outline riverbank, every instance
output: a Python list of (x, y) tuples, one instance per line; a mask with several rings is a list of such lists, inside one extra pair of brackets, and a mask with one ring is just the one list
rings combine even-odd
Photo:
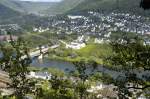
[(57, 60), (62, 61), (71, 62), (71, 63), (83, 60), (87, 61), (94, 60), (97, 64), (102, 65), (103, 65), (103, 59), (94, 58), (93, 56), (93, 58), (91, 57), (92, 58), (80, 57), (73, 58), (67, 57), (62, 57), (55, 56), (51, 57), (48, 57), (48, 59), (53, 60)]

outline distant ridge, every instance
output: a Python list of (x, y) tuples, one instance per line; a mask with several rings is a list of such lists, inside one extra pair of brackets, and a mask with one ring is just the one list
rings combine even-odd
[(62, 1), (55, 4), (50, 7), (48, 7), (50, 8), (46, 10), (43, 12), (49, 15), (52, 15), (50, 14), (54, 15), (59, 14), (63, 14), (69, 11), (77, 6), (85, 0), (62, 0)]
[(51, 5), (52, 7), (53, 3), (47, 2), (31, 2), (27, 1), (13, 0), (0, 0), (0, 4), (7, 7), (11, 9), (19, 12), (25, 14), (32, 14), (30, 13), (34, 14), (38, 14), (37, 15), (41, 13), (42, 11), (48, 9)]
[(8, 19), (13, 18), (17, 16), (18, 16), (22, 15), (20, 13), (9, 8), (1, 4), (0, 5), (0, 22), (1, 22)]
[(150, 11), (145, 11), (141, 8), (140, 7), (140, 1), (142, 0), (84, 0), (83, 2), (78, 5), (74, 8), (69, 11), (69, 13), (73, 13), (86, 11), (91, 10), (108, 12), (116, 11), (121, 12), (129, 12), (135, 14), (148, 14), (149, 16), (150, 12)]
[[(31, 2), (24, 2), (17, 0), (0, 0), (0, 23), (4, 22), (9, 23), (20, 22), (25, 23), (26, 18), (28, 20), (33, 19), (30, 21), (34, 20), (34, 16), (32, 19), (31, 16), (27, 17), (24, 17), (32, 14), (38, 16), (36, 17), (43, 16), (48, 16), (62, 14), (74, 14), (82, 12), (92, 11), (111, 12), (113, 11), (124, 12), (124, 13), (129, 12), (134, 14), (143, 15), (150, 15), (150, 10), (146, 11), (145, 11), (141, 8), (140, 7), (140, 1), (142, 0), (64, 0), (60, 2), (54, 3), (47, 3), (35, 2), (37, 3)], [(19, 21), (18, 19), (19, 16)]]

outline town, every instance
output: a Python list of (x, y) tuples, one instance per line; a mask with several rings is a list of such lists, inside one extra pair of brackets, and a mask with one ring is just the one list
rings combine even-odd
[[(46, 20), (45, 21), (40, 23), (36, 26), (37, 25), (33, 26), (33, 31), (27, 31), (30, 32), (40, 32), (38, 33), (48, 32), (50, 31), (51, 33), (55, 33), (59, 35), (64, 35), (75, 34), (79, 36), (85, 36), (85, 35), (90, 37), (93, 36), (95, 37), (95, 43), (110, 42), (111, 39), (114, 32), (121, 32), (125, 33), (123, 35), (126, 33), (134, 33), (134, 35), (144, 36), (147, 43), (148, 45), (149, 43), (149, 39), (146, 37), (145, 36), (149, 35), (150, 29), (149, 17), (145, 17), (137, 15), (126, 13), (118, 13), (114, 12), (110, 13), (106, 13), (89, 11), (85, 13), (78, 15), (67, 15), (63, 16), (60, 18), (54, 17), (50, 17)], [(0, 32), (1, 36), (5, 35), (7, 30), (11, 30), (16, 32), (14, 33), (20, 33), (25, 30), (20, 26), (17, 24), (9, 24), (7, 25), (0, 25)], [(85, 46), (80, 39), (77, 44), (77, 41), (76, 44), (73, 41), (72, 45), (74, 45), (80, 44), (82, 44), (78, 46)], [(51, 31), (51, 30), (55, 30), (52, 32)], [(70, 43), (72, 42), (67, 42)]]
[[(107, 67), (103, 67), (101, 56), (106, 56), (102, 54), (109, 54), (110, 49), (108, 46), (109, 43), (117, 37), (117, 39), (121, 38), (121, 43), (125, 41), (122, 37), (129, 35), (137, 35), (143, 37), (145, 41), (144, 44), (146, 45), (150, 45), (150, 40), (148, 37), (150, 34), (150, 18), (137, 15), (133, 15), (128, 13), (119, 13), (115, 12), (107, 13), (89, 11), (85, 14), (75, 15), (70, 15), (51, 17), (37, 25), (33, 26), (31, 31), (25, 30), (34, 36), (40, 37), (38, 34), (42, 35), (45, 33), (61, 35), (69, 35), (74, 34), (78, 37), (69, 41), (66, 39), (58, 39), (52, 38), (55, 43), (51, 45), (47, 44), (48, 43), (35, 47), (31, 47), (32, 52), (28, 54), (34, 59), (32, 65), (37, 65), (37, 68), (29, 72), (27, 76), (29, 78), (38, 80), (38, 83), (36, 83), (36, 86), (43, 86), (43, 83), (47, 85), (47, 81), (52, 80), (54, 69), (49, 72), (49, 67), (46, 65), (59, 65), (59, 62), (64, 66), (58, 66), (59, 70), (61, 68), (66, 74), (66, 71), (73, 72), (74, 65), (70, 64), (70, 62), (74, 62), (76, 60), (81, 61), (82, 59), (89, 60), (93, 59), (96, 64), (100, 65), (97, 73), (104, 73), (104, 75), (112, 81), (111, 77), (116, 79), (122, 76), (126, 75), (124, 71), (117, 68), (117, 70), (113, 70), (113, 68)], [(85, 91), (92, 94), (96, 94), (96, 98), (110, 99), (109, 98), (119, 99), (118, 94), (117, 86), (113, 84), (106, 84), (101, 81), (94, 81), (90, 80), (85, 80), (85, 83), (95, 83), (88, 87)], [(0, 25), (0, 41), (2, 42), (4, 41), (9, 42), (12, 40), (16, 41), (20, 35), (15, 34), (11, 37), (7, 34), (7, 30), (12, 30), (18, 32), (24, 30), (20, 25), (16, 24), (9, 24), (5, 25)], [(142, 81), (145, 77), (149, 79), (149, 71), (140, 71), (139, 69), (135, 70), (133, 69), (134, 72)], [(59, 80), (69, 80), (76, 84), (80, 79), (76, 77), (66, 75), (62, 77), (61, 71), (57, 71), (61, 76)], [(56, 63), (52, 61), (51, 63), (45, 62), (45, 55), (47, 59), (48, 58), (52, 58), (56, 60), (59, 59), (61, 60)], [(142, 90), (133, 89), (135, 90), (130, 90), (133, 94), (134, 97), (136, 94), (142, 92)], [(4, 77), (6, 76), (6, 82), (3, 81), (1, 84), (2, 88), (3, 84), (8, 83), (9, 79), (8, 74), (5, 74)], [(8, 92), (3, 87), (2, 90), (4, 90), (2, 94), (5, 95), (10, 94), (14, 91)], [(128, 83), (125, 87), (134, 87), (133, 83)], [(137, 99), (146, 99), (142, 93)], [(42, 65), (42, 70), (37, 70), (38, 66)], [(52, 87), (48, 84), (46, 88), (48, 89)], [(27, 58), (27, 56), (22, 56), (21, 59)], [(39, 58), (42, 62), (37, 62)], [(31, 39), (37, 41), (40, 39)], [(104, 49), (100, 52), (99, 51), (100, 49)], [(42, 40), (46, 39), (44, 36)], [(67, 68), (64, 67), (69, 64)], [(124, 34), (118, 34), (122, 32)], [(86, 47), (90, 47), (87, 50)], [(43, 59), (45, 63), (42, 63)], [(65, 61), (65, 63), (62, 62), (62, 60)], [(87, 58), (87, 53), (89, 54)], [(143, 86), (137, 85), (141, 87)]]
[(67, 34), (74, 33), (81, 34), (96, 35), (104, 37), (104, 35), (107, 35), (107, 33), (114, 31), (128, 32), (135, 33), (142, 35), (149, 32), (150, 30), (149, 17), (146, 17), (134, 15), (127, 13), (115, 13), (115, 12), (103, 14), (104, 13), (101, 13), (89, 11), (87, 14), (83, 15), (67, 15), (59, 19), (55, 18), (52, 19), (54, 20), (49, 23), (47, 20), (47, 24), (50, 24), (46, 26), (44, 26), (41, 22), (41, 26), (33, 28), (33, 31), (38, 32), (44, 32), (50, 30), (50, 27), (57, 28), (58, 31), (56, 32), (59, 34), (63, 33)]

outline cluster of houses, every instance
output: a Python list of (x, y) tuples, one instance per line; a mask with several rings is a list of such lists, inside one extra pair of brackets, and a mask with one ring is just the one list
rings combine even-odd
[(18, 36), (12, 35), (11, 36), (6, 32), (11, 31), (17, 31), (21, 29), (21, 27), (17, 24), (2, 24), (4, 25), (0, 25), (0, 41), (2, 42), (3, 41), (10, 42), (12, 39), (14, 41), (18, 39)]
[(23, 29), (17, 24), (0, 24), (0, 34), (7, 34), (7, 31), (17, 31)]
[(39, 28), (33, 27), (33, 32), (39, 32), (40, 33), (45, 32), (50, 30), (51, 29), (47, 28), (37, 27)]
[[(53, 28), (56, 29), (56, 33), (59, 34), (67, 35), (69, 32), (69, 34), (74, 33), (81, 35), (93, 35), (97, 38), (95, 42), (100, 43), (104, 40), (107, 42), (109, 42), (111, 35), (112, 32), (118, 32), (118, 31), (122, 32), (126, 32), (131, 33), (129, 32), (135, 33), (139, 35), (144, 35), (149, 32), (150, 32), (150, 22), (149, 18), (141, 16), (131, 14), (127, 13), (118, 13), (114, 12), (110, 13), (103, 13), (90, 11), (86, 13), (88, 14), (72, 15), (68, 15), (59, 19), (57, 17), (56, 20), (53, 16), (53, 21), (47, 21), (48, 26), (43, 27), (43, 25), (37, 28), (35, 28), (34, 26), (33, 31), (40, 32), (50, 31), (52, 27)], [(75, 42), (70, 42), (73, 44), (68, 45), (68, 47), (72, 47), (72, 45), (77, 46), (77, 45), (80, 46)], [(82, 46), (84, 46), (85, 45), (80, 45)], [(77, 49), (79, 48), (78, 46)]]
[(18, 24), (1, 24), (0, 26), (0, 30), (8, 29), (12, 29), (17, 30), (21, 28)]
[(116, 97), (118, 97), (116, 90), (115, 92), (116, 87), (113, 85), (104, 85), (103, 83), (99, 83), (99, 84), (94, 85), (96, 86), (90, 86), (92, 87), (88, 89), (87, 92), (96, 94), (98, 99), (103, 99), (107, 98), (116, 99), (120, 99)]
[[(118, 95), (117, 86), (112, 85), (114, 84), (108, 85), (104, 84), (100, 82), (97, 82), (96, 85), (91, 85), (90, 88), (87, 89), (87, 92), (90, 93), (94, 94), (96, 95), (98, 99), (119, 99)], [(46, 72), (29, 72), (31, 73), (27, 76), (30, 78), (32, 78), (44, 80), (50, 80), (52, 76), (50, 73)], [(61, 79), (70, 79), (71, 81), (76, 82), (76, 80), (80, 80), (78, 78), (72, 77), (67, 78), (69, 77), (64, 77)], [(147, 98), (143, 95), (140, 96), (135, 99), (145, 99)], [(141, 91), (139, 89), (139, 91), (131, 90), (132, 92), (136, 94), (137, 93)], [(133, 84), (130, 84), (130, 86), (133, 86)], [(130, 96), (129, 99), (132, 99)]]
[[(114, 84), (108, 85), (106, 85), (102, 83), (99, 83), (94, 86), (90, 86), (92, 87), (88, 89), (87, 92), (91, 93), (96, 94), (97, 98), (100, 99), (120, 99), (118, 96), (117, 86), (112, 85)], [(136, 89), (136, 91), (132, 89), (131, 91), (135, 94), (135, 98), (138, 99), (147, 99), (143, 94), (138, 96), (137, 98), (136, 95), (138, 92), (142, 92), (141, 91), (137, 91)], [(133, 99), (133, 97), (128, 97), (128, 99)]]

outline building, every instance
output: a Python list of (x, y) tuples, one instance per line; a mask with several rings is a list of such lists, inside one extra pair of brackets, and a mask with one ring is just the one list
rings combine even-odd
[(27, 76), (30, 78), (34, 78), (47, 80), (51, 79), (51, 77), (52, 75), (47, 72), (29, 72), (31, 73)]
[(5, 35), (1, 35), (0, 37), (0, 41), (5, 41), (10, 42), (11, 40), (15, 41), (19, 38), (16, 36)]
[(67, 48), (76, 49), (80, 49), (86, 46), (86, 44), (84, 43), (71, 42), (71, 44), (67, 44), (66, 47)]

